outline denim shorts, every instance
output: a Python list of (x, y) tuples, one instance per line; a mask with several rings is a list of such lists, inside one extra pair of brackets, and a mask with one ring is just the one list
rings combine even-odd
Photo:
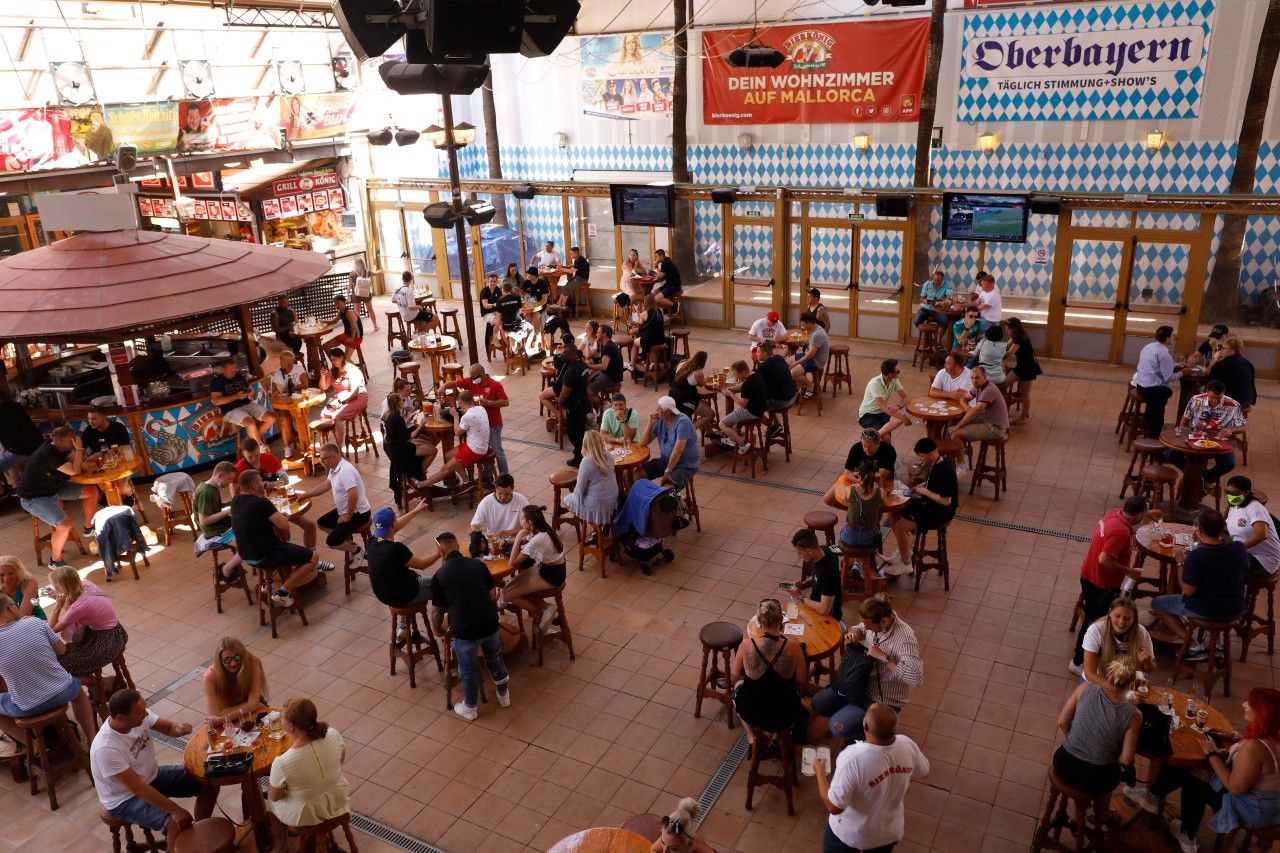
[(60, 505), (60, 501), (81, 499), (85, 486), (69, 482), (62, 485), (57, 494), (49, 496), (43, 496), (29, 499), (25, 498), (20, 499), (20, 503), (23, 509), (33, 516), (51, 526), (57, 526), (66, 520), (66, 515)]
[(5, 472), (29, 460), (30, 456), (16, 453), (6, 450), (0, 453), (0, 473)]
[(1152, 611), (1169, 614), (1182, 617), (1206, 620), (1214, 620), (1236, 618), (1243, 614), (1236, 614), (1232, 616), (1211, 616), (1198, 614), (1188, 609), (1185, 604), (1183, 595), (1179, 593), (1154, 597), (1150, 603)]
[(18, 707), (13, 701), (11, 692), (0, 693), (0, 714), (11, 717), (36, 716), (65, 706), (75, 699), (81, 691), (81, 682), (73, 676), (66, 688), (43, 703), (32, 708), (23, 709)]
[(260, 560), (243, 559), (253, 567), (285, 566), (294, 567), (303, 565), (311, 561), (314, 553), (312, 549), (301, 546), (291, 542), (281, 542), (271, 557)]
[[(119, 805), (108, 810), (112, 817), (119, 821), (149, 828), (154, 831), (163, 832), (172, 818), (170, 814), (156, 806), (150, 804), (137, 796), (133, 796)], [(180, 765), (165, 765), (159, 767), (157, 774), (150, 784), (159, 793), (171, 799), (196, 797), (204, 790), (204, 785)]]
[(799, 363), (805, 373), (820, 373), (822, 368), (818, 366), (815, 360), (811, 359), (806, 359)]

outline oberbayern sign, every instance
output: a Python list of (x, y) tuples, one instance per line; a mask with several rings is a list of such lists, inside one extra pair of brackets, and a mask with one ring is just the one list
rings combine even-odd
[(964, 20), (958, 112), (964, 121), (1185, 118), (1198, 116), (1214, 6), (1213, 0), (1179, 0), (1175, 2), (1099, 3), (1060, 9), (1046, 7), (968, 15)]

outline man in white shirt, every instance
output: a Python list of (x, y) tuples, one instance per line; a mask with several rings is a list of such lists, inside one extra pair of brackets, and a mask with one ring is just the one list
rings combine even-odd
[(780, 316), (778, 312), (770, 311), (766, 316), (755, 321), (749, 331), (749, 339), (752, 343), (752, 351), (753, 361), (758, 361), (757, 352), (758, 345), (766, 340), (773, 341), (778, 340), (787, 334), (786, 328), (780, 321)]
[(365, 547), (353, 541), (354, 533), (371, 521), (371, 507), (361, 475), (353, 465), (342, 457), (337, 444), (327, 443), (320, 448), (319, 459), (328, 472), (325, 481), (298, 495), (299, 502), (315, 497), (327, 491), (332, 491), (335, 507), (316, 521), (317, 525), (328, 532), (326, 543), (329, 547), (351, 554), (351, 567), (357, 568), (365, 564)]
[(937, 399), (948, 399), (966, 403), (974, 397), (974, 389), (969, 371), (965, 366), (963, 359), (954, 353), (948, 353), (943, 366), (936, 375), (930, 387), (928, 396)]
[[(471, 521), (471, 554), (476, 555), (481, 553), (484, 532), (493, 532), (500, 541), (510, 541), (520, 529), (521, 514), (528, 501), (525, 496), (514, 491), (514, 478), (508, 473), (500, 473), (495, 480), (495, 491), (480, 501)], [(497, 543), (490, 542), (490, 548), (496, 547)]]
[(416, 301), (413, 286), (414, 277), (412, 272), (406, 270), (402, 275), (402, 282), (393, 293), (392, 300), (397, 307), (409, 331), (425, 331), (439, 326), (439, 322), (428, 308), (419, 306)]
[(1168, 384), (1178, 377), (1182, 367), (1175, 365), (1169, 350), (1170, 345), (1175, 339), (1173, 327), (1165, 325), (1156, 328), (1154, 341), (1148, 344), (1141, 350), (1136, 370), (1131, 382), (1145, 402), (1144, 419), (1147, 423), (1148, 437), (1158, 438), (1164, 426), (1166, 405), (1174, 393)]
[(979, 289), (974, 298), (980, 307), (980, 317), (985, 325), (998, 324), (1002, 318), (1002, 301), (993, 276), (984, 273), (978, 277), (977, 282)]
[(896, 734), (897, 714), (885, 703), (873, 703), (862, 720), (866, 740), (849, 743), (838, 755), (832, 779), (828, 783), (826, 761), (818, 759), (814, 763), (820, 798), (830, 814), (825, 831), (822, 850), (873, 853), (890, 850), (904, 835), (904, 800), (912, 778), (926, 778), (930, 770), (929, 762), (916, 743), (906, 736)]
[[(464, 390), (459, 392), (457, 399), (457, 408), (452, 411), (455, 435), (462, 439), (457, 447), (448, 452), (444, 465), (434, 474), (415, 484), (415, 490), (420, 493), (428, 487), (440, 482), (452, 474), (465, 469), (485, 455), (489, 449), (489, 418), (486, 409), (476, 405), (472, 392)], [(475, 483), (465, 483), (460, 490), (465, 493), (474, 488)]]
[(543, 250), (535, 254), (532, 260), (532, 264), (540, 269), (557, 268), (562, 265), (562, 260), (558, 253), (554, 250), (555, 245), (553, 241), (547, 241), (544, 246)]
[(209, 818), (217, 801), (217, 788), (206, 785), (188, 772), (182, 764), (158, 766), (151, 736), (152, 729), (175, 738), (192, 733), (192, 725), (160, 718), (148, 709), (144, 698), (134, 689), (124, 689), (113, 694), (108, 702), (109, 719), (99, 730), (90, 747), (90, 766), (97, 794), (104, 809), (116, 820), (166, 833), (170, 851), (178, 834), (193, 823), (192, 814), (171, 799), (196, 797), (194, 820)]

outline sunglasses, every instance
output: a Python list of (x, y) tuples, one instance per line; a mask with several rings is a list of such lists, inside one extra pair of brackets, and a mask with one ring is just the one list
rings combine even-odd
[(664, 816), (661, 821), (664, 830), (678, 837), (684, 836), (685, 822), (680, 820), (672, 820), (669, 816)]
[(237, 654), (233, 656), (226, 656), (222, 657), (222, 663), (225, 665), (229, 665), (234, 662), (242, 662), (242, 655)]

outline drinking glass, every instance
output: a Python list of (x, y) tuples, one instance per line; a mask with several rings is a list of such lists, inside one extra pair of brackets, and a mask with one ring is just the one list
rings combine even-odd
[(282, 719), (278, 711), (271, 721), (269, 731), (269, 738), (273, 740), (281, 740), (285, 735)]
[(207, 723), (209, 747), (210, 750), (215, 752), (220, 750), (221, 746), (221, 730), (217, 723), (211, 720)]
[(1207, 727), (1208, 717), (1208, 710), (1202, 707), (1197, 711), (1196, 718), (1196, 727), (1203, 732)]
[(1198, 708), (1196, 701), (1189, 697), (1188, 699), (1185, 711), (1185, 715), (1187, 719), (1195, 719), (1197, 714)]

